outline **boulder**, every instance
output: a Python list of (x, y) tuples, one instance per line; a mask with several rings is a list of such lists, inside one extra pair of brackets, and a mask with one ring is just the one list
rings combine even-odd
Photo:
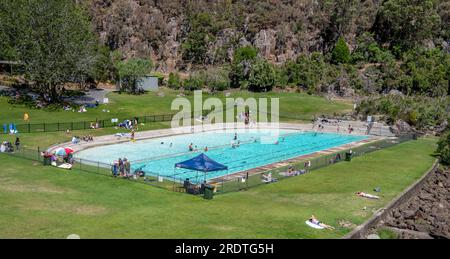
[(404, 133), (410, 133), (413, 131), (410, 125), (406, 122), (400, 119), (398, 120), (397, 120), (395, 124), (391, 127), (391, 131), (395, 134), (398, 135), (400, 135)]

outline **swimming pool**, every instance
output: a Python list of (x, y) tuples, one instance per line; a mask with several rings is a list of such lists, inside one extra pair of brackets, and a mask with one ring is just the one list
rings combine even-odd
[[(294, 130), (280, 130), (280, 136), (276, 138), (270, 138), (272, 132), (265, 130), (258, 132), (253, 131), (249, 132), (244, 131), (230, 132), (217, 131), (178, 135), (145, 140), (132, 143), (130, 142), (92, 148), (81, 151), (75, 154), (75, 158), (86, 160), (97, 161), (110, 165), (115, 160), (126, 157), (132, 163), (132, 169), (142, 168), (146, 175), (161, 176), (171, 180), (174, 175), (177, 179), (194, 178), (198, 176), (197, 172), (184, 169), (174, 169), (175, 164), (192, 158), (203, 152), (206, 146), (209, 150), (204, 154), (220, 163), (228, 166), (229, 170), (208, 173), (206, 179), (213, 179), (228, 174), (247, 170), (319, 151), (366, 139), (366, 136), (349, 135), (326, 133), (302, 132)], [(236, 133), (240, 143), (239, 147), (231, 147)], [(195, 152), (189, 152), (188, 147), (191, 142), (195, 148), (199, 150)]]

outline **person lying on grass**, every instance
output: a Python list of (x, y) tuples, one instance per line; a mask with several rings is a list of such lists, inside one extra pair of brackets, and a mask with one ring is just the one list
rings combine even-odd
[(334, 227), (321, 222), (313, 215), (309, 218), (309, 220), (308, 221), (314, 224), (324, 228), (327, 229), (333, 230), (335, 229)]
[(355, 194), (360, 197), (363, 197), (371, 199), (379, 199), (380, 197), (373, 195), (362, 192), (356, 192)]

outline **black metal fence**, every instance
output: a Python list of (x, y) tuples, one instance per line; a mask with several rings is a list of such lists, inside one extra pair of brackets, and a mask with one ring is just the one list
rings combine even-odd
[[(111, 168), (112, 165), (96, 161), (92, 161), (84, 159), (74, 159), (72, 169), (83, 172), (90, 173), (112, 178), (113, 176)], [(129, 182), (144, 184), (161, 188), (171, 190), (173, 190), (173, 182), (165, 181), (157, 181), (162, 179), (156, 175), (148, 175), (143, 177), (130, 177), (126, 178), (117, 176), (117, 179), (131, 181)], [(12, 152), (0, 153), (0, 155), (3, 154), (19, 158), (38, 162), (44, 164), (43, 152), (40, 148), (34, 149), (21, 148)], [(62, 168), (59, 170), (68, 170)], [(62, 164), (62, 163), (58, 161), (58, 164)]]
[[(132, 120), (137, 119), (139, 123), (164, 122), (171, 121), (174, 115), (172, 114), (164, 114), (160, 115), (139, 116), (127, 118), (123, 118), (116, 123), (109, 119), (95, 120), (87, 121), (67, 122), (45, 123), (35, 123), (21, 124), (15, 125), (16, 129), (19, 133), (32, 133), (53, 132), (64, 131), (85, 130), (97, 128), (103, 128), (116, 127), (122, 122), (126, 120)], [(9, 124), (3, 124), (2, 126), (3, 128), (0, 134), (9, 134)]]
[[(216, 194), (223, 194), (225, 193), (241, 191), (268, 183), (267, 178), (270, 172), (272, 182), (280, 181), (294, 177), (301, 177), (302, 174), (309, 173), (313, 171), (336, 163), (345, 162), (346, 160), (346, 153), (349, 153), (350, 149), (328, 154), (310, 159), (298, 160), (288, 163), (289, 165), (265, 171), (251, 172), (254, 170), (248, 170), (248, 172), (235, 173), (222, 175), (218, 178), (207, 181), (215, 187)], [(352, 152), (351, 158), (362, 156), (369, 153), (394, 146), (401, 143), (412, 140), (417, 138), (413, 135), (404, 135), (397, 138), (387, 139), (383, 139), (357, 147), (351, 148)], [(174, 186), (174, 190), (183, 192), (182, 184), (185, 179), (182, 174), (170, 179), (175, 182)], [(201, 182), (205, 179), (212, 178), (207, 174), (200, 174), (195, 178), (190, 177), (190, 181), (197, 183)], [(292, 168), (293, 172), (288, 175), (288, 168)]]
[[(221, 194), (240, 191), (262, 185), (267, 183), (267, 175), (271, 174), (271, 178), (273, 182), (280, 181), (294, 177), (301, 177), (302, 174), (308, 174), (317, 169), (337, 163), (346, 162), (346, 154), (350, 150), (344, 150), (332, 154), (324, 155), (310, 159), (292, 161), (287, 165), (283, 167), (279, 167), (265, 171), (257, 171), (251, 170), (238, 173), (226, 174), (214, 179), (210, 179), (211, 175), (200, 173), (195, 177), (190, 177), (191, 182), (196, 183), (201, 183), (205, 179), (209, 179), (208, 183), (214, 186), (216, 194)], [(167, 168), (171, 171), (163, 175), (155, 173), (148, 172), (142, 177), (135, 176), (126, 178), (122, 177), (116, 177), (128, 180), (132, 182), (150, 185), (172, 191), (181, 192), (186, 192), (182, 184), (186, 178), (181, 174), (172, 174), (173, 168)], [(391, 147), (404, 142), (416, 139), (415, 135), (405, 135), (397, 138), (383, 139), (357, 147), (352, 148), (352, 157), (358, 157), (372, 152)], [(108, 177), (113, 177), (111, 167), (112, 165), (99, 162), (81, 159), (75, 159), (72, 168), (80, 171), (102, 175)], [(39, 162), (44, 163), (41, 151), (38, 147), (36, 150), (22, 148), (20, 150), (5, 154), (12, 156)], [(294, 172), (293, 174), (286, 174), (291, 166)]]

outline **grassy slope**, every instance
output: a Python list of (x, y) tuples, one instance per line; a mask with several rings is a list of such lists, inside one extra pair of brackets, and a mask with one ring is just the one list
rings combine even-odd
[[(337, 226), (340, 219), (359, 224), (369, 217), (372, 209), (380, 208), (422, 175), (431, 165), (434, 159), (430, 155), (434, 150), (435, 140), (423, 139), (402, 144), (392, 148), (372, 153), (354, 160), (350, 163), (345, 162), (315, 171), (310, 174), (255, 188), (245, 192), (216, 196), (214, 200), (209, 201), (183, 194), (174, 193), (139, 184), (76, 171), (69, 172), (35, 165), (30, 161), (11, 158), (0, 154), (1, 169), (0, 174), (0, 237), (14, 237), (63, 238), (74, 232), (84, 238), (116, 237), (179, 238), (337, 238), (350, 231), (339, 226), (336, 231), (316, 230), (307, 227), (304, 222), (313, 213), (322, 221)], [(382, 190), (380, 201), (367, 200), (356, 197), (353, 193), (357, 191), (371, 192), (378, 185)]]
[[(9, 105), (6, 97), (0, 97), (0, 106), (3, 110), (0, 114), (0, 124), (13, 122), (19, 124), (23, 123), (23, 114), (27, 112), (30, 116), (30, 123), (80, 121), (89, 121), (97, 119), (101, 119), (118, 118), (123, 119), (137, 116), (174, 113), (177, 111), (171, 111), (171, 104), (173, 99), (177, 97), (178, 92), (164, 89), (165, 96), (161, 97), (153, 92), (144, 95), (136, 96), (124, 94), (110, 93), (109, 96), (111, 104), (103, 105), (96, 109), (89, 109), (87, 113), (81, 113), (61, 110), (52, 112), (40, 110), (31, 110), (22, 105)], [(347, 103), (327, 101), (325, 98), (303, 94), (285, 93), (252, 93), (240, 91), (241, 92), (235, 92), (230, 96), (235, 98), (240, 97), (246, 98), (251, 97), (280, 97), (280, 113), (297, 118), (305, 120), (309, 120), (314, 114), (332, 114), (351, 110), (351, 105)], [(225, 97), (223, 93), (213, 95), (205, 95), (204, 99), (208, 97), (217, 97), (224, 101)], [(101, 111), (104, 109), (110, 110), (110, 113), (105, 113)], [(192, 96), (187, 97), (192, 100)]]

